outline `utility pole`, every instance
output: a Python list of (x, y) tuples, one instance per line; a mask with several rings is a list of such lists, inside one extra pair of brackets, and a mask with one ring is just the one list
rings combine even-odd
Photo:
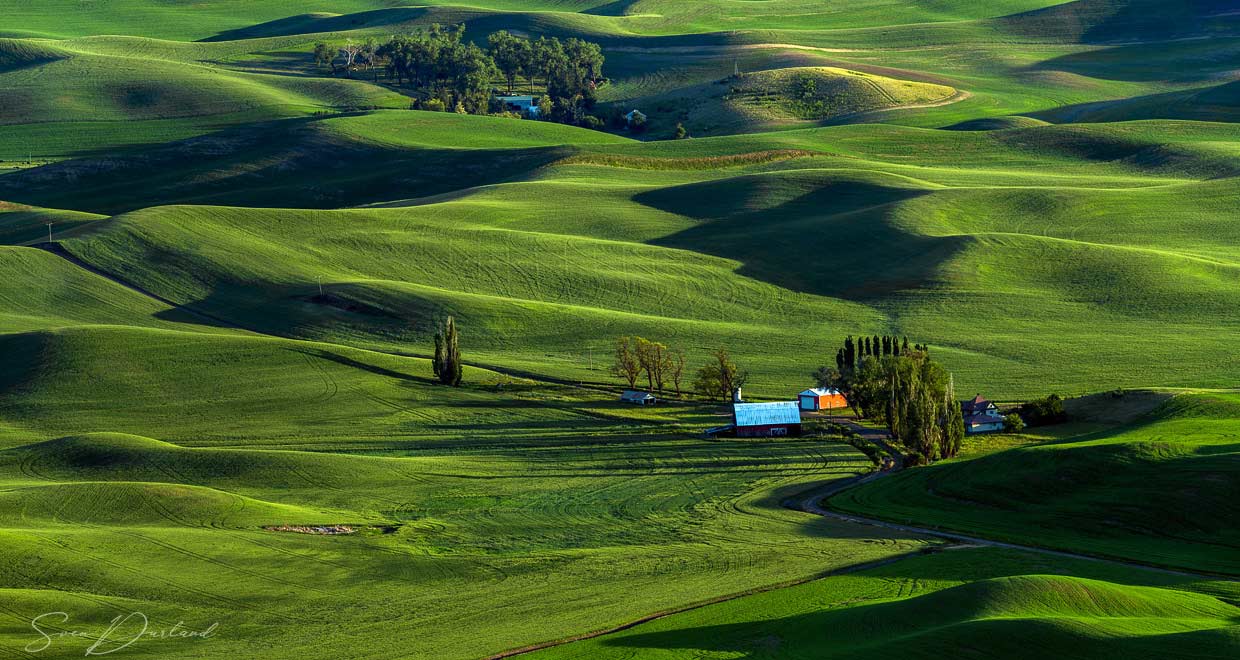
[(321, 278), (321, 274), (320, 276), (316, 276), (316, 280), (318, 284), (319, 294), (321, 298), (324, 295), (322, 283)]
[(48, 242), (51, 243), (53, 242), (52, 235), (53, 235), (52, 231), (53, 223), (49, 222), (46, 224), (48, 228)]

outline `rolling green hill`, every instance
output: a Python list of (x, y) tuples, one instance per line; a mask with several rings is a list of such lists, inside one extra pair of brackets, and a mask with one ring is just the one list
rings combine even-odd
[(1236, 34), (1240, 24), (1227, 2), (1218, 0), (1191, 0), (1170, 5), (1153, 0), (1075, 0), (1006, 17), (1002, 21), (1006, 28), (1023, 35), (1034, 35), (1088, 43), (1122, 42), (1140, 40), (1161, 40)]
[[(730, 345), (755, 373), (757, 392), (775, 396), (805, 382), (805, 359), (827, 360), (822, 338), (889, 328), (935, 345), (966, 388), (1019, 397), (1051, 388), (1075, 392), (1119, 386), (1226, 386), (1230, 368), (1215, 357), (1228, 342), (1237, 271), (1229, 218), (1237, 160), (1227, 124), (1143, 123), (962, 132), (867, 126), (676, 142), (639, 143), (568, 129), (501, 132), (482, 149), (471, 128), (523, 129), (526, 123), (427, 113), (386, 113), (299, 124), (265, 153), (294, 155), (327, 143), (349, 148), (358, 163), (437, 163), (430, 173), (401, 167), (349, 170), (304, 187), (313, 156), (259, 172), (236, 171), (256, 150), (245, 146), (185, 170), (151, 168), (153, 154), (114, 167), (127, 173), (149, 172), (147, 194), (172, 201), (249, 200), (280, 191), (279, 200), (307, 204), (338, 198), (419, 197), (475, 182), (489, 184), (416, 201), (396, 200), (380, 208), (322, 211), (184, 206), (153, 208), (113, 217), (62, 243), (77, 258), (166, 299), (262, 332), (426, 355), (431, 319), (449, 309), (472, 327), (474, 360), (575, 379), (606, 380), (602, 360), (615, 336), (631, 333), (670, 339), (698, 358), (716, 345)], [(7, 176), (15, 195), (49, 206), (69, 201), (57, 182), (88, 165), (73, 162)], [(115, 198), (116, 171), (76, 179), (75, 199), (102, 210), (139, 201)], [(1092, 329), (1102, 325), (1113, 339), (1101, 359)], [(811, 264), (821, 254), (833, 254), (829, 268), (789, 268), (787, 264)], [(983, 314), (945, 314), (965, 301)], [(320, 279), (332, 296), (313, 300)], [(1033, 335), (1019, 331), (1032, 325), (1052, 330)]]
[[(625, 99), (619, 108), (673, 109), (672, 116), (653, 123), (649, 130), (652, 135), (670, 137), (675, 123), (682, 123), (692, 133), (715, 135), (776, 129), (829, 121), (856, 120), (867, 114), (895, 108), (936, 105), (950, 103), (957, 93), (951, 87), (930, 83), (892, 79), (888, 77), (829, 67), (789, 67), (734, 75), (689, 87), (675, 88), (670, 91)], [(655, 112), (656, 117), (667, 113)]]
[[(589, 394), (567, 392), (521, 415), (502, 414), (494, 423), (507, 437), (525, 439), (505, 449), (476, 435), (485, 423), (439, 424), (441, 438), (424, 441), (419, 450), (379, 457), (234, 448), (190, 450), (147, 438), (113, 434), (71, 436), (0, 451), (0, 509), (5, 565), (6, 605), (20, 617), (31, 617), (57, 593), (82, 594), (69, 608), (75, 621), (93, 621), (116, 608), (140, 609), (159, 622), (181, 615), (190, 627), (216, 622), (233, 633), (210, 642), (210, 653), (247, 653), (278, 641), (262, 653), (271, 658), (346, 651), (375, 626), (420, 627), (421, 637), (369, 644), (376, 653), (474, 657), (621, 621), (685, 602), (812, 576), (825, 569), (912, 551), (925, 543), (899, 535), (856, 534), (848, 525), (810, 521), (777, 505), (782, 493), (852, 473), (864, 463), (844, 445), (711, 443), (682, 436), (624, 438), (606, 431), (599, 418), (615, 417), (618, 428), (634, 431), (641, 412), (592, 402)], [(307, 418), (269, 393), (267, 414), (219, 400), (216, 419), (265, 433), (277, 411), (306, 438), (347, 450), (350, 441), (327, 433), (357, 432), (358, 404), (394, 378), (369, 365), (337, 365), (326, 369), (339, 384), (341, 396), (301, 402), (319, 410)], [(445, 398), (440, 389), (413, 382), (411, 389), (424, 389), (442, 411), (472, 407), (498, 414), (536, 393), (484, 393), (473, 389)], [(163, 407), (140, 404), (139, 384), (170, 402), (186, 390), (165, 392), (134, 369), (125, 390), (135, 397), (128, 425), (159, 431), (168, 428)], [(285, 364), (283, 382), (259, 375), (262, 386), (292, 389), (316, 377), (314, 363)], [(264, 526), (349, 524), (359, 533), (334, 537), (266, 530)], [(137, 657), (177, 657), (198, 647), (156, 641), (136, 648)], [(29, 627), (10, 617), (0, 627), (0, 644), (27, 643)], [(558, 419), (580, 420), (575, 438), (547, 438)], [(406, 405), (389, 428), (425, 418), (430, 409)], [(213, 359), (234, 365), (255, 363), (255, 358), (232, 350)], [(74, 404), (101, 425), (109, 413)], [(166, 386), (186, 373), (168, 362)], [(50, 388), (62, 405), (81, 395)], [(342, 416), (334, 432), (324, 419), (334, 413)], [(79, 362), (99, 348), (77, 347)], [(81, 651), (80, 640), (69, 640), (60, 649)], [(627, 591), (634, 584), (643, 584), (640, 597)], [(213, 377), (200, 369), (196, 381)], [(497, 608), (510, 615), (495, 621)]]
[[(1235, 343), (1240, 336), (1240, 133), (1237, 129), (1240, 17), (1230, 2), (1129, 0), (762, 0), (351, 0), (316, 4), (283, 0), (0, 0), (0, 613), (0, 657), (81, 657), (92, 640), (76, 634), (39, 637), (39, 614), (48, 633), (104, 630), (115, 616), (141, 612), (153, 630), (217, 628), (205, 638), (154, 634), (114, 653), (135, 658), (482, 658), (522, 649), (561, 658), (1232, 657), (1240, 653), (1237, 420)], [(663, 341), (687, 353), (683, 390), (711, 351), (726, 346), (749, 376), (746, 397), (785, 400), (808, 385), (845, 336), (882, 334), (923, 342), (952, 373), (956, 390), (1011, 402), (1047, 394), (1101, 393), (1071, 403), (1072, 424), (968, 441), (963, 457), (854, 483), (873, 468), (863, 453), (813, 424), (808, 437), (773, 440), (706, 438), (703, 431), (729, 422), (728, 408), (690, 398), (645, 408), (619, 402), (611, 354), (623, 334)], [(426, 92), (395, 84), (380, 66), (351, 73), (316, 64), (315, 47), (380, 40), (435, 24), (465, 24), (465, 40), (484, 45), (493, 31), (596, 41), (606, 60), (577, 125), (407, 109)], [(432, 332), (450, 314), (462, 330), (463, 387), (435, 384)], [(895, 528), (807, 514), (788, 507), (832, 488), (834, 508), (909, 525)], [(980, 547), (906, 530), (932, 527), (1059, 552)], [(517, 90), (541, 95), (550, 75), (542, 69), (517, 76)], [(648, 130), (628, 130), (616, 115), (640, 108)], [(449, 56), (422, 74), (450, 82)], [(1119, 388), (1162, 388), (1160, 396), (1109, 393)]]
[(179, 48), (162, 41), (110, 38), (60, 42), (0, 39), (0, 87), (6, 91), (0, 102), (0, 157), (12, 160), (36, 153), (44, 157), (92, 153), (202, 133), (216, 127), (315, 113), (366, 108), (408, 108), (408, 100), (399, 94), (355, 80), (285, 76), (236, 71), (205, 63), (201, 58), (228, 54), (224, 48), (208, 51)]
[(1222, 393), (1182, 395), (1125, 430), (1002, 452), (969, 460), (955, 461), (881, 480), (830, 499), (834, 507), (898, 520), (917, 519), (950, 529), (967, 530), (1026, 543), (1087, 551), (1145, 562), (1235, 575), (1240, 569), (1236, 561), (1240, 537), (1235, 536), (1240, 465), (1235, 430), (1240, 396)]
[(691, 654), (746, 654), (750, 657), (807, 658), (868, 658), (893, 654), (930, 658), (984, 648), (1011, 658), (1038, 658), (1050, 653), (1066, 658), (1143, 658), (1225, 655), (1236, 649), (1237, 608), (1211, 596), (1190, 591), (1209, 585), (1147, 574), (1139, 575), (1072, 561), (1072, 569), (1091, 578), (1035, 573), (1046, 567), (1043, 559), (996, 549), (967, 549), (913, 559), (848, 576), (838, 576), (776, 592), (756, 595), (653, 621), (621, 632), (532, 654), (532, 658), (676, 658)]
[(3, 303), (0, 314), (0, 332), (20, 332), (86, 325), (103, 325), (153, 327), (181, 327), (194, 321), (194, 317), (73, 265), (62, 258), (38, 249), (21, 247), (0, 247), (0, 299)]

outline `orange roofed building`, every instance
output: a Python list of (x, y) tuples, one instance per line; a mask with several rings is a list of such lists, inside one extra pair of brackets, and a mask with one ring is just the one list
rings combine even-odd
[(848, 404), (846, 398), (839, 390), (824, 388), (813, 388), (801, 392), (798, 396), (800, 411), (816, 411), (846, 408)]

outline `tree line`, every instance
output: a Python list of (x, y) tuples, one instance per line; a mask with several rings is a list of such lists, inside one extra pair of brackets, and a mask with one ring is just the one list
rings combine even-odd
[(860, 367), (861, 360), (866, 357), (878, 357), (907, 355), (915, 351), (928, 352), (928, 347), (920, 344), (910, 347), (907, 336), (901, 342), (900, 338), (893, 336), (868, 336), (856, 339), (850, 335), (845, 340), (842, 347), (836, 353), (836, 369), (842, 372), (846, 369), (854, 369)]
[[(644, 376), (648, 391), (662, 395), (673, 390), (678, 398), (685, 396), (682, 388), (687, 362), (684, 352), (659, 342), (651, 341), (639, 336), (623, 336), (618, 339), (615, 346), (612, 373), (622, 379), (630, 389), (635, 389)], [(726, 348), (720, 348), (713, 352), (707, 362), (696, 370), (692, 383), (693, 392), (706, 399), (716, 401), (729, 401), (737, 390), (743, 387), (749, 377), (748, 372), (739, 368)]]
[(883, 422), (893, 436), (912, 452), (914, 461), (924, 463), (958, 455), (965, 432), (961, 408), (955, 397), (952, 375), (930, 357), (929, 347), (921, 344), (910, 346), (906, 337), (901, 343), (894, 337), (864, 337), (858, 340), (850, 336), (836, 353), (836, 367), (822, 366), (812, 375), (820, 387), (840, 389), (858, 416)]
[(316, 66), (330, 66), (333, 75), (342, 70), (349, 77), (356, 71), (369, 71), (377, 82), (381, 73), (391, 83), (413, 89), (425, 95), (416, 102), (421, 109), (474, 114), (502, 114), (506, 110), (492, 98), (492, 83), (502, 80), (509, 94), (513, 93), (518, 80), (525, 80), (533, 93), (540, 80), (545, 91), (539, 107), (541, 116), (549, 120), (597, 128), (603, 125), (602, 119), (589, 114), (597, 102), (597, 82), (602, 79), (604, 59), (599, 44), (575, 38), (562, 40), (552, 37), (524, 39), (502, 30), (489, 35), (486, 48), (464, 40), (464, 24), (447, 27), (435, 24), (426, 29), (394, 36), (383, 43), (371, 38), (361, 42), (349, 41), (342, 45), (319, 42), (314, 48)]
[(672, 349), (663, 343), (651, 341), (639, 336), (625, 336), (618, 339), (615, 347), (613, 373), (625, 380), (630, 389), (635, 389), (639, 380), (645, 375), (648, 391), (664, 394), (670, 385), (674, 390), (677, 397), (682, 397), (682, 383), (686, 361), (684, 353), (677, 349)]

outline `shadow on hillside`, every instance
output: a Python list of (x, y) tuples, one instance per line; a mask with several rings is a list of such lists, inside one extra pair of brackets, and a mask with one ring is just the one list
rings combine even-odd
[(1198, 83), (1218, 80), (1221, 74), (1227, 74), (1240, 67), (1240, 41), (1231, 41), (1229, 45), (1213, 45), (1208, 41), (1193, 41), (1180, 44), (1164, 45), (1152, 50), (1149, 44), (1125, 45), (1066, 54), (1043, 61), (1029, 68), (1035, 71), (1061, 71), (1098, 79), (1157, 83), (1171, 81), (1182, 83)]
[(427, 385), (434, 384), (433, 380), (429, 378), (416, 376), (355, 360), (336, 353), (324, 350), (298, 349), (288, 349), (307, 356), (321, 359), (376, 375), (388, 378)]
[(1089, 102), (1063, 106), (1044, 111), (1032, 113), (1028, 116), (1055, 123), (1092, 123), (1160, 119), (1220, 122), (1240, 122), (1240, 83), (1232, 82), (1224, 84), (1195, 89), (1138, 96), (1118, 100)]
[(1234, 35), (1240, 33), (1240, 15), (1234, 14), (1235, 0), (1183, 0), (1176, 2), (1161, 0), (1075, 0), (1051, 6), (1011, 15), (994, 20), (994, 24), (1007, 31), (1028, 36), (1096, 44), (1145, 41), (1157, 42), (1198, 37)]
[(347, 140), (320, 129), (314, 118), (299, 118), (247, 126), (149, 148), (140, 148), (118, 157), (80, 158), (9, 174), (0, 179), (0, 199), (46, 207), (92, 211), (110, 215), (159, 205), (182, 204), (223, 205), (275, 208), (334, 208), (433, 195), (515, 179), (566, 156), (566, 147), (544, 147), (493, 150), (400, 149)]
[[(1228, 629), (1216, 627), (1225, 620), (1202, 621), (1202, 630), (1148, 633), (1100, 634), (1089, 627), (1064, 623), (1078, 617), (1095, 617), (1102, 626), (1106, 620), (1133, 621), (1156, 616), (1138, 599), (1117, 598), (1122, 587), (1058, 577), (1012, 575), (997, 579), (978, 579), (987, 569), (976, 564), (964, 584), (927, 592), (916, 582), (942, 580), (938, 572), (942, 560), (930, 564), (914, 559), (901, 562), (922, 569), (904, 598), (882, 602), (897, 597), (896, 586), (836, 594), (840, 600), (814, 611), (774, 618), (762, 618), (761, 610), (745, 612), (734, 604), (719, 606), (717, 615), (730, 614), (735, 622), (691, 626), (661, 625), (645, 633), (643, 627), (603, 638), (600, 645), (613, 648), (674, 650), (693, 656), (724, 654), (732, 658), (813, 657), (830, 651), (830, 657), (853, 658), (900, 656), (915, 647), (918, 657), (949, 657), (963, 649), (973, 650), (971, 656), (1001, 658), (1046, 655), (1064, 658), (1178, 657), (1185, 654), (1224, 657), (1235, 647)], [(1197, 617), (1195, 606), (1174, 597), (1161, 607), (1172, 617)], [(1038, 610), (1047, 588), (1056, 594), (1054, 611)], [(681, 615), (684, 623), (708, 620), (704, 615)], [(820, 596), (830, 602), (832, 596), (823, 592)], [(769, 596), (756, 602), (771, 604)]]
[[(997, 132), (993, 138), (1012, 148), (1032, 152), (1047, 152), (1081, 160), (1126, 165), (1134, 169), (1158, 173), (1187, 173), (1197, 177), (1221, 178), (1237, 176), (1240, 172), (1240, 162), (1231, 156), (1205, 154), (1196, 150), (1195, 145), (1163, 143), (1108, 130), (1103, 127), (1082, 125), (1078, 126), (1046, 126)], [(1056, 121), (1070, 121), (1071, 115), (1056, 116)]]
[(274, 20), (242, 28), (224, 31), (200, 41), (209, 42), (231, 41), (258, 38), (320, 33), (339, 32), (366, 28), (385, 27), (414, 22), (426, 17), (431, 13), (431, 9), (424, 7), (399, 7), (366, 11), (341, 15), (319, 14), (302, 14)]
[(881, 297), (896, 291), (923, 287), (933, 281), (935, 272), (963, 246), (957, 239), (920, 236), (897, 227), (889, 214), (897, 204), (931, 193), (927, 190), (881, 186), (862, 181), (828, 179), (794, 182), (790, 191), (780, 179), (787, 175), (776, 173), (661, 189), (637, 195), (634, 200), (654, 208), (706, 221), (701, 224), (652, 242), (656, 245), (704, 253), (742, 262), (737, 273), (797, 292), (863, 301)]
[(641, 0), (615, 0), (606, 4), (584, 10), (580, 13), (591, 15), (616, 17), (620, 16), (624, 16), (633, 5), (637, 4)]

